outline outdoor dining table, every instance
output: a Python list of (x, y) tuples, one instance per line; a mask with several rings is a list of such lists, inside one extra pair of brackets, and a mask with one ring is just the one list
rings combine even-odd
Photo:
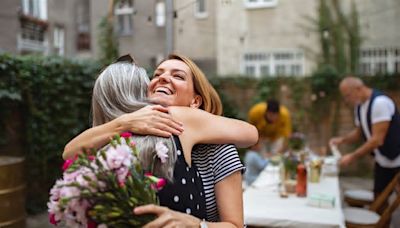
[(308, 201), (307, 197), (298, 197), (294, 194), (289, 194), (287, 198), (280, 197), (279, 188), (280, 190), (280, 180), (279, 167), (268, 165), (261, 173), (254, 183), (246, 189), (243, 196), (244, 200), (244, 215), (246, 225), (250, 226), (273, 227), (316, 227), (320, 228), (327, 227), (345, 227), (344, 217), (341, 205), (341, 201), (338, 177), (337, 175), (321, 175), (320, 183), (307, 183), (307, 195), (320, 194), (324, 194), (333, 197), (335, 202), (333, 208), (322, 208), (308, 205)]

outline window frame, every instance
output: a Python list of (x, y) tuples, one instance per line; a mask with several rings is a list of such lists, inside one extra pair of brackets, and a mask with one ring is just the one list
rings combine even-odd
[[(119, 36), (129, 36), (133, 35), (134, 31), (133, 21), (134, 9), (134, 4), (133, 0), (124, 0), (128, 2), (128, 3), (129, 4), (120, 6), (121, 5), (116, 5), (114, 9), (114, 14), (117, 18), (116, 22), (117, 26), (117, 31)], [(121, 23), (122, 20), (122, 25)]]
[[(242, 56), (241, 65), (241, 74), (246, 75), (247, 70), (246, 69), (250, 66), (255, 68), (253, 75), (247, 75), (249, 76), (258, 78), (263, 77), (291, 76), (296, 77), (300, 77), (305, 75), (305, 58), (304, 51), (300, 49), (273, 49), (266, 51), (262, 52), (258, 51), (252, 52), (245, 52)], [(266, 68), (269, 72), (264, 72)]]
[[(207, 4), (208, 6), (207, 0), (196, 0), (195, 6), (194, 13), (195, 18), (200, 19), (204, 19), (208, 17)], [(204, 11), (199, 11), (199, 2), (202, 1), (203, 1), (204, 7)]]
[(400, 73), (400, 46), (396, 47), (367, 47), (361, 48), (360, 53), (358, 70), (360, 74), (370, 76), (381, 74), (387, 74)]
[(63, 26), (55, 26), (53, 32), (53, 46), (56, 51), (57, 49), (57, 53), (56, 54), (60, 56), (64, 56), (65, 46), (65, 30)]
[(165, 2), (161, 1), (157, 1), (155, 5), (155, 25), (158, 27), (165, 27), (166, 23), (166, 7)]
[(278, 0), (253, 0), (255, 1), (248, 0), (244, 0), (244, 5), (246, 9), (252, 9), (269, 8), (273, 8), (277, 6), (278, 4)]
[(28, 15), (32, 17), (37, 18), (42, 20), (46, 20), (48, 19), (47, 6), (47, 0), (22, 0), (22, 10), (23, 14)]

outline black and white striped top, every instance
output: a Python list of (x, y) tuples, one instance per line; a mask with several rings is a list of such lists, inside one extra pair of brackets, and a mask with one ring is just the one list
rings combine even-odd
[(214, 222), (218, 222), (220, 220), (217, 208), (215, 193), (214, 188), (215, 184), (237, 171), (244, 171), (245, 168), (239, 158), (238, 152), (234, 145), (227, 144), (204, 144), (200, 145), (196, 145), (192, 151), (192, 160), (196, 165), (202, 179), (206, 202), (207, 221)]

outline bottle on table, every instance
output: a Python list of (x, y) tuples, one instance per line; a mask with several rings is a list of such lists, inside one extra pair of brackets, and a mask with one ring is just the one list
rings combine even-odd
[(298, 197), (306, 197), (307, 193), (307, 170), (305, 164), (304, 158), (304, 154), (301, 154), (300, 157), (300, 161), (298, 165), (297, 166), (297, 170), (296, 168), (297, 174), (296, 193)]

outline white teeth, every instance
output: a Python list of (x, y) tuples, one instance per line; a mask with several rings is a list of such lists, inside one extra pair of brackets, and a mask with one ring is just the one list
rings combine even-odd
[(155, 89), (155, 92), (163, 93), (167, 95), (171, 95), (172, 93), (173, 92), (169, 89), (165, 87), (159, 87)]

